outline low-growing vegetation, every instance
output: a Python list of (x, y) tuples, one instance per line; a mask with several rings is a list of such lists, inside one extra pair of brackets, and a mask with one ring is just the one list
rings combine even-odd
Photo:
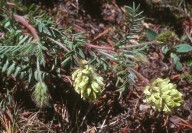
[(58, 132), (85, 132), (89, 133), (102, 132), (115, 132), (119, 133), (136, 132), (192, 132), (192, 58), (191, 54), (192, 50), (192, 20), (191, 16), (192, 12), (192, 5), (191, 1), (185, 0), (179, 0), (171, 1), (161, 0), (157, 1), (145, 0), (132, 1), (120, 0), (105, 1), (99, 0), (80, 0), (54, 1), (34, 0), (30, 1), (24, 0), (0, 0), (0, 7), (0, 117), (0, 131), (5, 133)]

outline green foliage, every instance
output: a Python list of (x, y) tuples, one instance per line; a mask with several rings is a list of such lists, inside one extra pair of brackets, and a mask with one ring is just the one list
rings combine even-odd
[(124, 32), (123, 31), (119, 31), (120, 39), (118, 40), (117, 41), (114, 37), (114, 39), (116, 42), (116, 46), (118, 49), (118, 47), (126, 44), (128, 40), (135, 39), (136, 36), (141, 32), (142, 26), (142, 22), (144, 19), (143, 15), (142, 17), (143, 11), (139, 11), (140, 7), (140, 5), (136, 6), (134, 2), (133, 1), (133, 5), (132, 7), (126, 6), (125, 7), (126, 12), (125, 12), (127, 24), (126, 22), (125, 25), (126, 28)]
[(175, 66), (176, 70), (180, 71), (184, 70), (182, 68), (182, 63), (180, 61), (180, 57), (177, 55), (173, 53), (171, 53), (171, 58), (173, 59), (173, 63)]
[[(136, 77), (135, 72), (130, 68), (139, 63), (148, 63), (147, 58), (142, 51), (146, 49), (145, 44), (140, 45), (137, 38), (143, 26), (141, 22), (145, 19), (142, 16), (143, 11), (139, 11), (140, 5), (136, 6), (134, 2), (132, 7), (125, 6), (125, 10), (126, 20), (129, 25), (125, 31), (119, 31), (118, 33), (119, 37), (113, 40), (116, 44), (114, 50), (109, 51), (102, 49), (89, 50), (85, 55), (84, 48), (88, 41), (83, 35), (83, 33), (73, 33), (71, 28), (65, 29), (59, 28), (52, 18), (45, 14), (46, 12), (35, 5), (31, 5), (27, 10), (19, 2), (15, 4), (15, 11), (12, 7), (5, 4), (1, 5), (4, 11), (5, 12), (0, 13), (1, 18), (0, 23), (0, 29), (4, 34), (3, 38), (0, 41), (0, 54), (2, 55), (1, 62), (1, 74), (6, 73), (9, 78), (9, 76), (22, 79), (23, 81), (28, 80), (27, 88), (36, 83), (36, 86), (33, 94), (33, 98), (39, 108), (49, 104), (47, 104), (46, 100), (42, 100), (43, 95), (47, 100), (48, 91), (44, 91), (50, 89), (45, 84), (47, 79), (57, 76), (57, 78), (61, 78), (61, 76), (65, 70), (63, 68), (70, 66), (69, 73), (74, 66), (75, 65), (80, 65), (79, 60), (88, 58), (90, 59), (88, 65), (83, 68), (77, 69), (76, 72), (84, 74), (80, 71), (87, 71), (96, 76), (95, 78), (87, 76), (89, 80), (85, 81), (79, 80), (80, 77), (73, 76), (74, 84), (75, 90), (80, 94), (82, 98), (87, 99), (90, 97), (95, 100), (104, 86), (103, 79), (96, 74), (96, 70), (92, 70), (91, 64), (95, 65), (95, 69), (99, 69), (106, 74), (112, 72), (116, 79), (116, 86), (119, 90), (121, 94), (129, 86), (133, 85)], [(130, 45), (126, 45), (133, 40), (139, 44)], [(83, 86), (79, 87), (79, 82), (82, 82)], [(87, 93), (82, 92), (86, 88)], [(42, 95), (40, 90), (44, 90)], [(45, 89), (36, 89), (38, 88), (47, 88)], [(24, 16), (17, 15), (18, 13)]]
[(191, 59), (187, 61), (186, 62), (186, 63), (188, 67), (192, 67), (192, 59)]
[[(190, 71), (184, 71), (181, 75), (181, 79), (184, 80), (186, 80), (191, 83), (192, 81), (192, 72)], [(190, 59), (185, 61), (187, 68), (188, 66), (190, 70), (192, 67), (192, 59)]]
[(176, 69), (176, 70), (181, 71), (183, 71), (182, 64), (180, 61), (180, 54), (188, 53), (188, 52), (192, 51), (192, 46), (188, 44), (177, 44), (179, 40), (174, 32), (169, 31), (165, 31), (167, 32), (164, 32), (158, 35), (156, 39), (156, 43), (162, 45), (163, 45), (162, 50), (163, 53), (165, 54), (170, 53), (170, 58), (171, 56), (174, 65)]
[(192, 46), (188, 44), (181, 44), (176, 46), (175, 45), (176, 52), (181, 53), (185, 53), (191, 51), (192, 51)]
[(133, 5), (132, 7), (126, 6), (125, 5), (126, 14), (126, 18), (128, 21), (130, 25), (127, 31), (127, 34), (128, 32), (131, 36), (132, 35), (140, 33), (140, 30), (142, 25), (141, 21), (144, 20), (144, 17), (142, 17), (143, 11), (139, 11), (140, 7), (140, 5), (136, 6), (134, 2), (133, 1)]
[[(0, 112), (6, 113), (6, 108), (12, 108), (11, 101), (14, 101), (11, 93), (24, 89), (28, 91), (33, 87), (32, 98), (38, 108), (43, 108), (50, 107), (51, 100), (61, 100), (64, 96), (57, 98), (51, 97), (61, 90), (50, 90), (56, 86), (63, 87), (64, 94), (78, 93), (82, 99), (92, 102), (105, 92), (104, 89), (109, 86), (113, 89), (120, 92), (120, 96), (127, 89), (133, 88), (137, 78), (143, 77), (133, 67), (138, 64), (138, 66), (150, 64), (144, 52), (149, 44), (156, 42), (163, 45), (164, 53), (169, 53), (177, 70), (182, 71), (182, 65), (180, 61), (180, 54), (191, 51), (191, 46), (184, 43), (177, 45), (178, 38), (174, 32), (168, 31), (158, 35), (156, 32), (149, 28), (145, 29), (142, 22), (144, 20), (143, 11), (140, 11), (140, 5), (136, 6), (134, 2), (132, 7), (125, 6), (124, 14), (127, 21), (118, 27), (123, 29), (119, 31), (114, 31), (119, 34), (112, 39), (114, 47), (100, 46), (93, 45), (91, 41), (84, 37), (82, 33), (74, 33), (73, 28), (63, 29), (56, 24), (54, 19), (49, 16), (46, 12), (36, 5), (32, 5), (28, 8), (22, 5), (20, 1), (12, 0), (15, 3), (6, 4), (7, 0), (0, 0), (0, 7), (0, 38), (0, 76), (2, 77), (3, 85), (2, 91), (6, 90), (0, 98)], [(150, 85), (145, 88), (146, 100), (155, 110), (167, 113), (171, 113), (175, 107), (179, 107), (183, 102), (181, 93), (176, 90), (176, 85), (171, 83), (167, 78), (165, 80), (158, 78)], [(38, 118), (36, 113), (31, 119), (20, 117), (16, 121), (19, 128), (19, 132), (28, 132), (39, 131), (42, 129), (48, 129), (52, 123), (44, 128), (34, 120)], [(56, 102), (54, 106), (55, 113), (63, 113), (64, 106), (59, 107)], [(152, 42), (143, 42), (140, 40), (143, 35), (144, 29), (147, 36)], [(76, 115), (81, 115), (82, 111), (78, 111)], [(68, 99), (63, 99), (62, 102), (68, 102)], [(63, 81), (61, 84), (53, 81)], [(67, 90), (73, 87), (75, 91)], [(57, 92), (52, 95), (48, 94), (51, 92)], [(67, 83), (66, 78), (71, 84), (71, 86)], [(61, 120), (65, 126), (63, 119), (64, 113)], [(22, 87), (16, 85), (23, 83)], [(76, 111), (76, 106), (71, 111)], [(86, 117), (87, 113), (83, 119), (83, 124)], [(54, 119), (54, 123), (60, 124)], [(34, 123), (29, 122), (27, 120), (32, 120)], [(74, 123), (78, 125), (77, 119)], [(9, 86), (10, 81), (14, 82)], [(74, 113), (68, 112), (72, 116)], [(5, 117), (0, 115), (0, 119)], [(27, 123), (24, 127), (22, 123)], [(35, 125), (34, 129), (31, 125)]]
[(144, 92), (146, 96), (146, 102), (150, 104), (151, 104), (152, 108), (156, 110), (157, 111), (167, 113), (172, 113), (174, 109), (175, 108), (181, 106), (182, 102), (183, 102), (182, 95), (177, 89), (176, 90), (177, 85), (172, 83), (168, 83), (171, 81), (168, 79), (166, 79), (158, 78), (154, 80), (153, 83), (148, 86), (145, 87)]
[[(0, 70), (1, 68), (0, 74), (6, 73), (7, 77), (12, 76), (23, 80), (28, 80), (29, 84), (27, 86), (36, 82), (42, 82), (52, 76), (54, 76), (55, 71), (59, 75), (61, 75), (61, 71), (57, 71), (62, 69), (62, 65), (66, 65), (66, 63), (78, 63), (77, 58), (85, 58), (85, 55), (83, 54), (82, 43), (86, 43), (86, 40), (81, 33), (75, 34), (72, 33), (71, 29), (64, 30), (60, 28), (55, 24), (54, 20), (47, 15), (45, 11), (41, 10), (38, 6), (32, 5), (29, 8), (29, 10), (22, 10), (26, 8), (19, 3), (15, 3), (15, 10), (12, 9), (12, 7), (7, 5), (5, 0), (1, 5), (3, 12), (0, 12), (0, 30), (3, 34), (3, 36), (0, 40), (0, 51), (1, 57), (0, 61), (1, 65)], [(36, 102), (39, 107), (44, 106), (37, 103), (39, 97), (36, 97)], [(58, 54), (59, 52), (67, 56), (60, 57)], [(25, 16), (15, 15), (19, 12)], [(53, 57), (54, 61), (48, 61)], [(35, 90), (35, 96), (37, 96), (36, 89)]]
[(156, 32), (149, 28), (148, 27), (145, 31), (150, 40), (152, 41), (156, 40), (156, 39), (158, 35)]
[(12, 94), (10, 90), (7, 90), (4, 95), (0, 97), (0, 107), (2, 112), (5, 112), (7, 108), (8, 107), (9, 107), (13, 104), (13, 100), (11, 99), (13, 99), (11, 94)]
[[(113, 38), (116, 45), (115, 46), (115, 51), (117, 52), (109, 52), (105, 50), (99, 50), (98, 48), (98, 52), (101, 56), (99, 59), (98, 56), (93, 53), (90, 54), (94, 56), (95, 56), (95, 60), (103, 67), (105, 71), (109, 70), (113, 70), (112, 71), (116, 77), (116, 85), (119, 89), (117, 90), (119, 91), (121, 95), (129, 85), (130, 88), (135, 82), (136, 74), (129, 68), (134, 66), (135, 64), (139, 62), (143, 62), (147, 61), (146, 56), (145, 56), (143, 51), (144, 51), (147, 45), (146, 44), (142, 44), (140, 45), (137, 41), (137, 37), (141, 31), (142, 27), (142, 21), (145, 19), (142, 16), (143, 11), (139, 11), (140, 5), (136, 6), (134, 2), (132, 7), (126, 6), (125, 5), (125, 10), (126, 22), (124, 26), (126, 27), (125, 31), (117, 31), (117, 32), (119, 36), (118, 38)], [(136, 44), (129, 44), (131, 40), (136, 42)], [(107, 60), (111, 60), (112, 64), (111, 65), (109, 61)], [(138, 58), (141, 57), (143, 58)]]

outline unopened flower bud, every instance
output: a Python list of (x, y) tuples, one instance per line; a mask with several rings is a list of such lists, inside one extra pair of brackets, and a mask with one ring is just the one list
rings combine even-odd
[(32, 96), (33, 96), (33, 99), (37, 106), (37, 107), (42, 108), (47, 107), (49, 104), (49, 100), (48, 89), (45, 83), (43, 82), (39, 82), (35, 85), (35, 89)]

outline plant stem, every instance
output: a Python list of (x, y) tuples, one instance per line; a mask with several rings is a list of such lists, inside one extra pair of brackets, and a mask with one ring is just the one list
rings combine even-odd
[(147, 85), (149, 84), (149, 80), (147, 79), (133, 68), (129, 67), (127, 68), (134, 72), (137, 76), (138, 77), (144, 81)]
[(60, 42), (53, 39), (49, 37), (47, 37), (48, 39), (58, 45), (66, 51), (69, 52), (71, 51), (68, 49), (66, 48), (68, 47), (66, 47)]
[(13, 14), (14, 19), (19, 22), (23, 25), (29, 29), (33, 36), (35, 44), (36, 43), (40, 42), (39, 41), (39, 37), (38, 37), (36, 29), (28, 23), (28, 21), (22, 16), (18, 16), (20, 15)]
[(133, 45), (125, 46), (118, 47), (122, 49), (126, 48), (126, 49), (130, 48), (134, 48), (143, 46), (155, 43), (155, 41), (150, 41), (152, 42), (147, 42)]
[(42, 82), (41, 73), (40, 69), (39, 58), (37, 58), (37, 64), (36, 62), (37, 66), (38, 76), (40, 78), (38, 78), (40, 82)]
[[(47, 37), (48, 39), (58, 45), (66, 51), (69, 52), (71, 51), (60, 42), (53, 39), (49, 37)], [(74, 54), (73, 57), (75, 60), (78, 65), (79, 63), (78, 64), (79, 60)]]
[(116, 61), (118, 59), (115, 58), (111, 55), (107, 53), (97, 50), (97, 52), (101, 53), (103, 55), (107, 56), (112, 59)]
[(91, 44), (85, 44), (83, 45), (89, 48), (99, 49), (108, 50), (114, 51), (114, 48), (110, 47), (103, 46), (99, 46)]

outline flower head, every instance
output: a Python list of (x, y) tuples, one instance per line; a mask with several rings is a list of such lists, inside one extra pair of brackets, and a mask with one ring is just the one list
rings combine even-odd
[(182, 94), (175, 88), (177, 87), (176, 84), (170, 83), (169, 84), (170, 80), (168, 79), (157, 78), (151, 85), (145, 87), (144, 92), (146, 96), (146, 100), (145, 101), (150, 104), (151, 104), (154, 109), (160, 112), (162, 111), (166, 113), (171, 113), (175, 107), (177, 107), (181, 106), (182, 101), (183, 103)]
[(77, 93), (81, 95), (81, 99), (82, 97), (84, 100), (91, 99), (89, 100), (94, 100), (101, 94), (103, 86), (104, 86), (103, 79), (102, 77), (97, 74), (96, 73), (94, 69), (91, 65), (89, 65), (83, 61), (84, 62), (80, 68), (73, 72), (72, 76), (73, 84), (74, 88)]
[(35, 89), (32, 96), (33, 96), (33, 98), (37, 106), (41, 108), (45, 107), (49, 105), (49, 99), (48, 90), (46, 84), (43, 82), (39, 82), (35, 85)]

